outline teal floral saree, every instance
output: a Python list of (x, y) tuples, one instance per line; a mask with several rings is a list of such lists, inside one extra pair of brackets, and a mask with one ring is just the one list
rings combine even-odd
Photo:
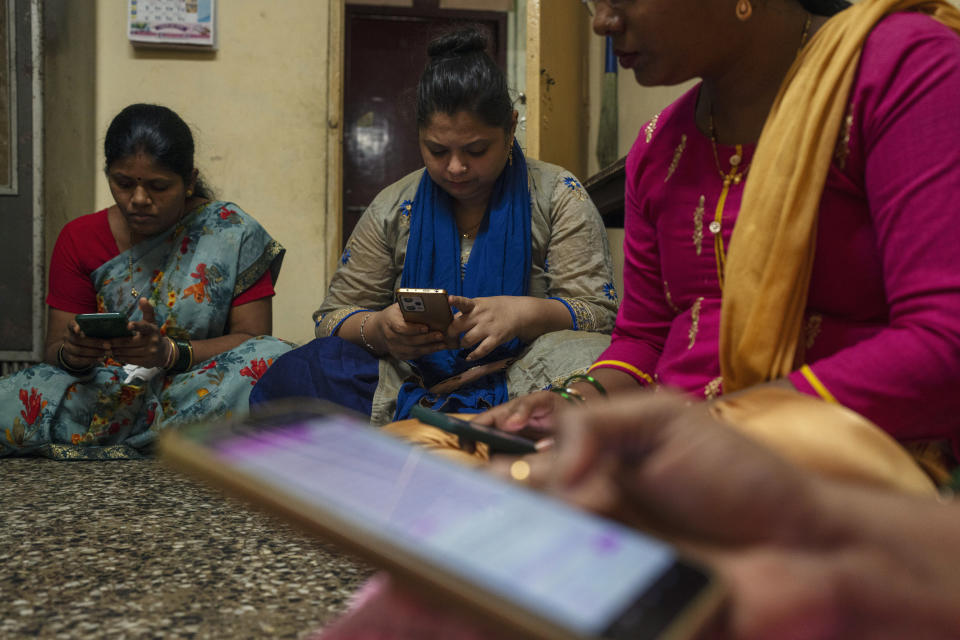
[[(78, 378), (52, 365), (41, 364), (0, 379), (0, 455), (40, 455), (61, 459), (105, 459), (142, 457), (162, 430), (190, 422), (246, 412), (251, 388), (276, 358), (292, 348), (287, 342), (261, 335), (178, 374), (132, 367), (109, 361)], [(232, 300), (269, 271), (275, 281), (285, 250), (252, 218), (231, 202), (211, 202), (189, 212), (173, 229), (138, 244), (105, 263), (92, 273), (99, 311), (121, 311), (134, 321), (142, 317), (135, 298), (137, 294), (149, 298), (163, 333), (175, 339), (205, 339), (225, 335)]]

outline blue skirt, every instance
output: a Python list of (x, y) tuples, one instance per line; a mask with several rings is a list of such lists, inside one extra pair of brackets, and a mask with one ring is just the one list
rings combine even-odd
[(250, 395), (250, 407), (282, 398), (304, 397), (317, 398), (336, 403), (369, 416), (371, 412), (373, 397), (379, 381), (379, 359), (361, 347), (339, 337), (334, 336), (316, 339), (279, 357), (254, 386)]

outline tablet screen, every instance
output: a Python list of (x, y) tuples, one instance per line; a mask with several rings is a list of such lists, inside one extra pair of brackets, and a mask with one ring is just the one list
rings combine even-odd
[(221, 459), (267, 485), (333, 514), (363, 530), (405, 547), (411, 555), (425, 559), (582, 635), (601, 635), (614, 619), (635, 601), (676, 559), (670, 547), (619, 524), (576, 510), (554, 499), (459, 466), (381, 434), (349, 417), (330, 415), (262, 430), (240, 430), (211, 445)]

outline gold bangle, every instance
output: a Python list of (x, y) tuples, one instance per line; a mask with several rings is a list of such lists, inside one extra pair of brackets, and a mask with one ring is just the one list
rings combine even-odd
[(170, 370), (176, 362), (177, 356), (177, 347), (173, 339), (168, 336), (165, 336), (165, 340), (169, 345), (168, 355), (162, 367), (165, 370)]
[(379, 357), (377, 350), (367, 341), (364, 331), (366, 322), (375, 312), (370, 312), (365, 315), (361, 321), (359, 331), (361, 340), (364, 347), (372, 354)]
[(63, 356), (63, 350), (65, 345), (65, 341), (62, 341), (57, 353), (57, 360), (60, 367), (67, 372), (74, 376), (80, 376), (85, 375), (91, 371), (95, 366), (91, 364), (86, 367), (77, 368), (72, 366), (66, 362)]

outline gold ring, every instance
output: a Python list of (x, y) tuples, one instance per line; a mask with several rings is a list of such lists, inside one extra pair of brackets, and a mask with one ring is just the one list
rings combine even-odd
[(510, 465), (510, 474), (513, 480), (520, 482), (524, 482), (529, 478), (531, 470), (529, 464), (524, 460), (517, 460)]

